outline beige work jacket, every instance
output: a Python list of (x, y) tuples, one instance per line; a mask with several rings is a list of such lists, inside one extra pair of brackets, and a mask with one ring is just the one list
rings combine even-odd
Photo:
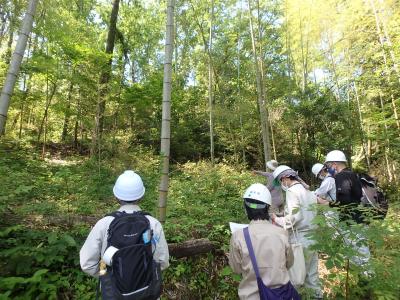
[[(289, 245), (287, 232), (281, 228), (272, 224), (268, 221), (256, 220), (258, 221), (251, 221), (249, 225), (249, 231), (260, 274), (265, 285), (271, 288), (279, 287), (285, 284), (289, 281), (288, 269), (293, 265), (293, 254)], [(234, 232), (231, 238), (230, 244), (229, 263), (234, 272), (242, 275), (242, 280), (239, 286), (238, 294), (240, 299), (253, 300), (259, 300), (258, 288), (255, 273), (253, 268), (242, 229)]]

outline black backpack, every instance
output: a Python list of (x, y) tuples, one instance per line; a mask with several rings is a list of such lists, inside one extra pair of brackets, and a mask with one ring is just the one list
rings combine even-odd
[(101, 292), (103, 300), (150, 300), (156, 299), (160, 296), (162, 283), (160, 265), (153, 260), (152, 245), (152, 241), (153, 233), (150, 227), (149, 221), (145, 216), (149, 214), (140, 211), (132, 213), (118, 211), (108, 215), (115, 217), (109, 226), (108, 233), (107, 248), (111, 246), (118, 248), (118, 251), (113, 255), (111, 266), (107, 266), (106, 274), (100, 276)]
[(377, 180), (367, 174), (362, 173), (357, 175), (361, 183), (362, 189), (362, 193), (361, 202), (362, 206), (366, 208), (370, 213), (374, 219), (384, 219), (387, 214), (389, 204), (387, 199), (384, 194), (383, 190), (377, 185)]

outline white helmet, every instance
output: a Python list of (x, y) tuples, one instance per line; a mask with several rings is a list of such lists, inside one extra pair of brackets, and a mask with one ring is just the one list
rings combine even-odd
[(271, 160), (267, 161), (266, 165), (270, 170), (274, 171), (278, 166), (278, 162), (275, 160)]
[(279, 166), (274, 170), (273, 175), (274, 179), (278, 179), (276, 178), (283, 172), (287, 170), (289, 170), (293, 169), (288, 166), (284, 165), (281, 165)]
[(322, 170), (324, 166), (324, 165), (320, 163), (317, 163), (313, 165), (312, 168), (312, 173), (316, 176), (314, 177), (318, 177), (319, 174)]
[(330, 162), (347, 162), (346, 156), (345, 155), (342, 151), (338, 150), (332, 150), (334, 151), (330, 151), (326, 156), (325, 163)]
[(245, 199), (251, 199), (259, 201), (270, 205), (272, 204), (271, 200), (271, 196), (270, 192), (266, 186), (260, 183), (255, 183), (248, 187), (243, 195), (244, 200)]
[(113, 188), (113, 192), (116, 198), (123, 201), (133, 201), (138, 200), (142, 198), (145, 192), (145, 188), (142, 181), (141, 177), (132, 170), (128, 170), (121, 174), (118, 178)]

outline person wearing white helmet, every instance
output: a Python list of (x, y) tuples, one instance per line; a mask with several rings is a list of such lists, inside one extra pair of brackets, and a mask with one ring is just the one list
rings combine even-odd
[(257, 170), (253, 170), (252, 173), (256, 175), (260, 175), (265, 177), (266, 179), (266, 185), (271, 194), (272, 203), (271, 210), (275, 213), (280, 215), (282, 213), (284, 201), (283, 199), (281, 186), (279, 185), (274, 184), (274, 180), (273, 175), (272, 173), (278, 166), (279, 165), (277, 161), (275, 160), (269, 160), (266, 164), (268, 169), (272, 171), (272, 172), (266, 172), (261, 171)]
[(314, 191), (315, 194), (318, 198), (318, 203), (327, 205), (330, 201), (331, 202), (336, 200), (336, 191), (335, 180), (327, 171), (324, 167), (324, 165), (320, 163), (315, 163), (312, 168), (312, 172), (315, 176), (317, 178), (323, 181), (321, 182), (320, 186)]
[[(269, 220), (269, 209), (272, 203), (270, 193), (266, 186), (260, 183), (256, 183), (247, 188), (243, 196), (245, 210), (250, 223), (248, 227), (248, 232), (254, 252), (254, 255), (263, 284), (269, 288), (277, 288), (288, 289), (292, 296), (287, 299), (296, 299), (297, 293), (289, 281), (288, 269), (293, 265), (293, 254), (288, 241), (288, 235), (286, 231), (278, 227), (271, 224)], [(260, 299), (256, 275), (249, 252), (243, 230), (238, 230), (233, 233), (230, 241), (229, 264), (234, 272), (242, 275), (242, 279), (239, 285), (238, 294), (240, 299), (252, 300), (256, 300)]]
[(288, 166), (281, 165), (274, 171), (273, 175), (276, 181), (280, 183), (282, 188), (286, 192), (285, 215), (282, 217), (278, 217), (273, 213), (272, 220), (278, 225), (289, 231), (289, 241), (292, 243), (302, 243), (305, 258), (306, 268), (305, 286), (313, 290), (315, 298), (319, 299), (322, 298), (322, 294), (319, 280), (318, 269), (318, 252), (309, 248), (315, 243), (308, 235), (314, 229), (313, 220), (316, 215), (315, 209), (312, 206), (317, 203), (316, 196), (308, 190), (309, 186), (298, 176), (297, 172)]
[(339, 150), (333, 150), (328, 153), (325, 160), (325, 166), (329, 174), (334, 177), (336, 188), (336, 203), (330, 205), (335, 206), (339, 206), (340, 210), (339, 216), (341, 221), (347, 221), (352, 220), (357, 223), (361, 223), (364, 221), (362, 212), (358, 209), (358, 205), (361, 203), (362, 191), (361, 184), (356, 174), (351, 169), (347, 167), (347, 159), (344, 153)]
[(351, 169), (347, 167), (347, 159), (344, 153), (339, 150), (333, 150), (326, 155), (325, 166), (330, 174), (334, 177), (336, 188), (336, 202), (330, 204), (330, 206), (337, 206), (339, 209), (339, 219), (347, 223), (349, 226), (348, 232), (341, 232), (340, 234), (345, 237), (345, 242), (352, 245), (355, 250), (357, 251), (358, 255), (351, 257), (351, 261), (358, 266), (367, 266), (370, 256), (370, 250), (366, 238), (360, 235), (353, 236), (350, 234), (351, 228), (353, 222), (360, 224), (365, 222), (363, 213), (359, 206), (361, 204), (362, 188), (359, 178)]
[[(100, 259), (106, 260), (103, 256), (107, 247), (108, 230), (109, 226), (114, 219), (113, 216), (108, 215), (99, 220), (92, 229), (87, 238), (80, 251), (80, 264), (83, 271), (91, 276), (98, 277), (100, 269)], [(138, 204), (145, 194), (145, 189), (141, 177), (133, 171), (128, 170), (119, 176), (113, 188), (114, 195), (121, 206), (118, 210), (120, 212), (133, 213), (141, 210)], [(144, 215), (149, 221), (150, 227), (153, 231), (153, 259), (160, 264), (162, 270), (169, 266), (169, 253), (167, 244), (162, 226), (158, 220), (149, 215)]]

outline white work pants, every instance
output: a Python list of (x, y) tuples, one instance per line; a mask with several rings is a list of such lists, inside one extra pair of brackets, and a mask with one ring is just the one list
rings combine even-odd
[[(305, 258), (306, 272), (305, 287), (309, 288), (313, 290), (316, 298), (322, 298), (322, 294), (320, 285), (318, 269), (318, 255), (317, 251), (313, 250), (312, 251), (309, 247), (315, 242), (308, 237), (304, 236), (310, 232), (304, 231), (302, 232), (297, 232), (297, 236), (298, 242), (302, 244)], [(289, 239), (290, 243), (296, 243), (296, 239), (292, 231), (290, 233)]]

